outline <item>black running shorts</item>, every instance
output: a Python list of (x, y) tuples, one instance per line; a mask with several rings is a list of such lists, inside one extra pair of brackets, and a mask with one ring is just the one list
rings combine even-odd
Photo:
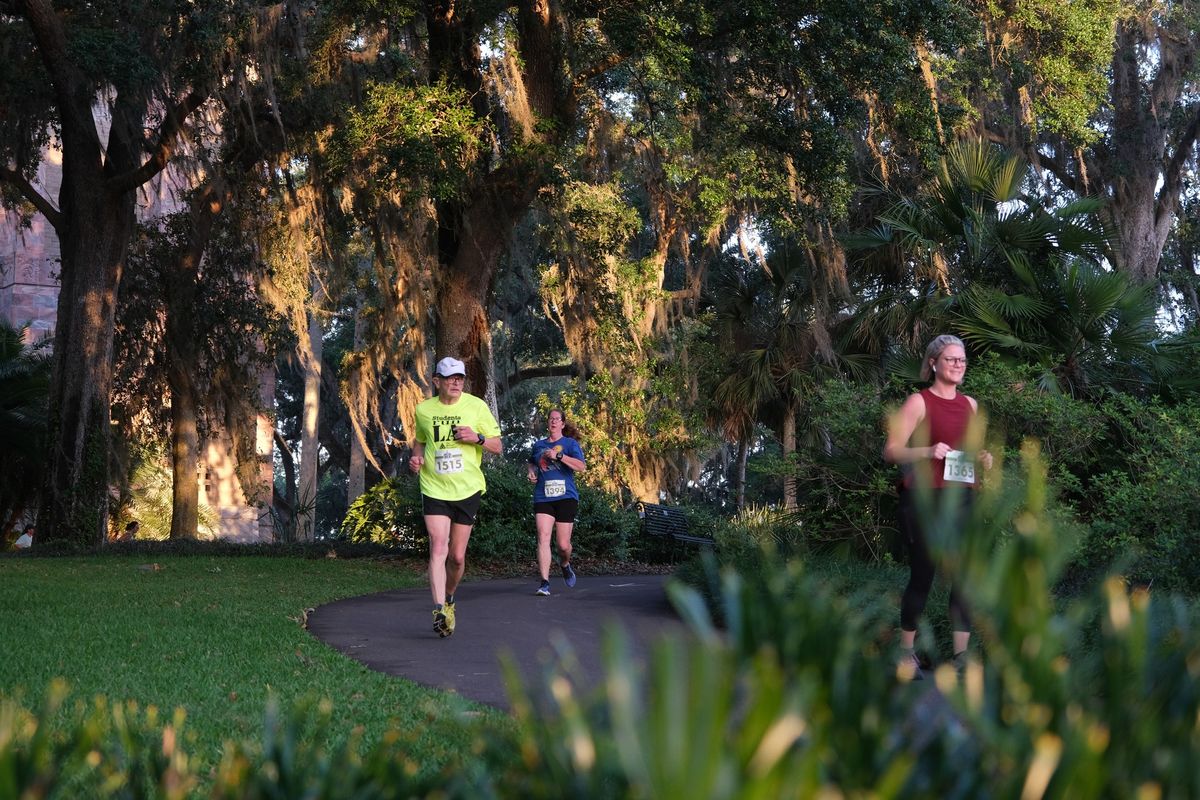
[(533, 506), (535, 515), (544, 514), (553, 516), (558, 523), (574, 523), (578, 508), (578, 500), (570, 498), (553, 501), (537, 502)]
[(449, 517), (452, 523), (463, 525), (474, 525), (481, 500), (481, 491), (461, 500), (450, 501), (433, 498), (422, 494), (423, 508), (423, 516), (442, 516)]

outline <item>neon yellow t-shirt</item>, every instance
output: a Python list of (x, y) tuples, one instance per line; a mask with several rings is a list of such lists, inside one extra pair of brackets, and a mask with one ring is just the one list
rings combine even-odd
[(452, 426), (468, 426), (487, 437), (500, 436), (500, 428), (486, 403), (477, 397), (464, 392), (454, 404), (446, 405), (436, 396), (419, 403), (415, 410), (415, 439), (425, 445), (423, 466), (420, 472), (420, 485), (422, 494), (435, 499), (451, 501), (463, 500), (478, 492), (486, 492), (486, 483), (481, 468), (483, 446), (470, 442), (459, 442), (454, 439)]

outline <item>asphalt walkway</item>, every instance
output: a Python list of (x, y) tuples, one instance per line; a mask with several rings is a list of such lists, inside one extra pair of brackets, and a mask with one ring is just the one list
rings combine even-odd
[(509, 704), (499, 659), (502, 652), (510, 652), (527, 681), (542, 672), (544, 663), (557, 657), (554, 642), (565, 638), (578, 659), (585, 684), (595, 686), (601, 675), (601, 637), (608, 624), (617, 623), (628, 633), (634, 658), (644, 659), (652, 641), (665, 634), (686, 632), (666, 598), (665, 585), (668, 575), (580, 576), (575, 588), (568, 590), (558, 576), (551, 577), (551, 597), (535, 596), (536, 580), (464, 581), (456, 594), (457, 628), (453, 636), (442, 639), (433, 632), (429, 588), (391, 591), (341, 600), (320, 607), (308, 615), (308, 630), (320, 640), (371, 668), (429, 686), (451, 690), (476, 701), (507, 709)]

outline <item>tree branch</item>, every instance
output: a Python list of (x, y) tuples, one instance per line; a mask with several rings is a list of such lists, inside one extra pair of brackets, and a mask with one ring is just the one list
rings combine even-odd
[(1066, 148), (1065, 143), (1061, 142), (1054, 146), (1054, 158), (1039, 158), (1038, 164), (1049, 172), (1065, 187), (1076, 195), (1083, 196), (1085, 192), (1081, 191), (1080, 178), (1069, 171), (1066, 166), (1066, 159), (1060, 159), (1060, 153), (1064, 152)]
[(167, 113), (159, 129), (158, 144), (150, 158), (135, 170), (116, 176), (109, 180), (108, 186), (111, 191), (121, 193), (135, 189), (152, 178), (164, 169), (176, 150), (178, 140), (184, 121), (209, 98), (208, 91), (197, 90), (190, 93)]
[(1176, 145), (1175, 150), (1165, 169), (1163, 186), (1158, 195), (1155, 212), (1156, 222), (1164, 215), (1174, 213), (1181, 188), (1183, 168), (1191, 153), (1200, 130), (1200, 105), (1192, 113), (1192, 117)]
[(62, 213), (54, 207), (50, 200), (40, 193), (20, 172), (0, 165), (0, 182), (6, 182), (16, 186), (22, 195), (38, 209), (56, 231), (58, 230), (62, 221)]
[(510, 388), (526, 380), (551, 377), (573, 377), (579, 374), (577, 368), (573, 363), (568, 365), (541, 367), (533, 367), (521, 369), (509, 375), (505, 380), (505, 386)]
[(617, 53), (612, 53), (602, 60), (585, 69), (579, 71), (573, 78), (573, 85), (575, 89), (579, 89), (590, 80), (618, 66), (628, 60), (625, 55)]

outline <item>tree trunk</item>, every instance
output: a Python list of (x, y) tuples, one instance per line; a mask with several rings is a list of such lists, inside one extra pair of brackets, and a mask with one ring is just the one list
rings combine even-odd
[(436, 357), (454, 356), (465, 361), (469, 392), (484, 397), (491, 391), (488, 370), (490, 342), (487, 308), (493, 277), (512, 230), (547, 179), (552, 159), (547, 155), (572, 127), (577, 104), (566, 55), (568, 29), (559, 4), (542, 0), (523, 0), (515, 4), (520, 71), (519, 82), (528, 107), (514, 100), (512, 106), (490, 108), (483, 86), (478, 21), (468, 6), (458, 6), (447, 0), (429, 0), (427, 4), (431, 74), (469, 91), (478, 116), (500, 124), (523, 119), (540, 121), (540, 126), (522, 126), (518, 144), (530, 146), (526, 154), (499, 164), (479, 164), (481, 177), (463, 195), (472, 199), (467, 205), (445, 204), (438, 208), (441, 273), (436, 293)]
[(211, 182), (193, 196), (190, 218), (189, 240), (166, 274), (166, 293), (167, 305), (165, 334), (172, 413), (172, 516), (169, 539), (195, 539), (198, 535), (199, 479), (200, 444), (198, 419), (200, 399), (195, 380), (200, 364), (199, 339), (192, 321), (196, 306), (200, 263), (211, 239), (214, 222), (224, 208), (225, 199)]
[(745, 509), (746, 478), (749, 449), (749, 436), (739, 438), (735, 469), (735, 509), (740, 512)]
[(280, 456), (284, 472), (285, 494), (281, 498), (276, 491), (272, 491), (272, 502), (276, 510), (276, 516), (283, 521), (284, 541), (295, 541), (297, 499), (295, 458), (287, 442), (277, 430), (272, 435)]
[(297, 538), (301, 541), (312, 541), (315, 533), (319, 454), (320, 449), (318, 424), (319, 420), (323, 338), (323, 333), (318, 311), (323, 299), (323, 290), (315, 275), (312, 280), (313, 310), (309, 311), (308, 344), (307, 351), (301, 359), (305, 375), (301, 448), (299, 495), (297, 514)]
[(135, 224), (135, 190), (163, 169), (172, 155), (181, 124), (204, 99), (195, 92), (166, 114), (154, 156), (139, 164), (145, 137), (146, 95), (117, 91), (111, 102), (111, 128), (104, 144), (92, 113), (97, 97), (93, 77), (75, 63), (62, 22), (49, 0), (25, 0), (13, 6), (29, 24), (55, 94), (62, 154), (62, 182), (57, 208), (28, 187), (20, 187), (54, 227), (60, 242), (61, 269), (50, 399), (49, 470), (38, 523), (42, 541), (68, 540), (97, 545), (106, 539), (109, 512), (108, 481), (114, 314), (121, 276)]
[[(347, 503), (348, 508), (365, 490), (365, 480), (366, 458), (362, 441), (352, 428), (350, 438), (350, 448), (348, 472)], [(363, 314), (363, 301), (360, 293), (356, 306), (354, 337), (354, 352), (360, 352), (364, 347), (366, 324)]]
[(789, 405), (786, 410), (782, 423), (782, 449), (786, 471), (783, 478), (783, 486), (784, 506), (787, 511), (795, 511), (797, 507), (797, 482), (796, 477), (792, 471), (792, 456), (796, 453), (797, 439), (796, 412), (795, 406)]
[[(1196, 44), (1186, 30), (1171, 31), (1161, 27), (1147, 27), (1144, 20), (1130, 19), (1118, 23), (1113, 61), (1111, 91), (1114, 127), (1110, 138), (1111, 150), (1102, 151), (1110, 156), (1099, 170), (1111, 190), (1105, 207), (1107, 219), (1117, 232), (1117, 243), (1112, 255), (1114, 266), (1142, 284), (1156, 279), (1158, 267), (1179, 203), (1182, 170), (1194, 146), (1200, 117), (1194, 109), (1187, 110), (1191, 120), (1180, 129), (1173, 111), (1195, 63)], [(1157, 69), (1147, 81), (1144, 73), (1145, 61), (1140, 54), (1151, 48), (1157, 52)]]
[(516, 216), (525, 211), (537, 188), (531, 179), (525, 187), (518, 184), (507, 186), (504, 174), (494, 173), (491, 180), (480, 189), (476, 201), (462, 213), (460, 224), (456, 224), (454, 211), (449, 211), (441, 222), (443, 239), (451, 237), (450, 230), (460, 227), (450, 246), (452, 257), (448, 263), (443, 263), (437, 293), (436, 358), (451, 356), (463, 360), (466, 366), (468, 390), (478, 396), (485, 396), (489, 390), (490, 335), (487, 308), (492, 283)]
[(110, 406), (114, 312), (120, 278), (134, 224), (134, 194), (113, 195), (105, 190), (97, 171), (71, 170), (65, 151), (62, 202), (64, 223), (59, 231), (62, 261), (50, 403), (50, 466), (43, 507), (39, 520), (43, 540), (70, 540), (97, 545), (106, 539), (108, 520), (108, 463), (110, 447)]
[[(1105, 224), (1116, 233), (1108, 255), (1114, 267), (1139, 283), (1155, 281), (1162, 254), (1179, 207), (1185, 174), (1200, 130), (1200, 110), (1188, 101), (1191, 77), (1196, 63), (1197, 45), (1186, 14), (1172, 14), (1164, 27), (1157, 19), (1131, 16), (1117, 23), (1110, 73), (1110, 118), (1106, 122), (1103, 141), (1082, 152), (1073, 144), (1051, 136), (1035, 143), (1034, 161), (1054, 174), (1063, 184), (1080, 196), (1096, 195), (1104, 199), (1102, 214)], [(1001, 131), (1000, 140), (1008, 141)]]
[(193, 225), (193, 241), (167, 273), (166, 349), (167, 371), (171, 403), (172, 505), (170, 539), (195, 539), (198, 532), (199, 474), (198, 394), (194, 380), (198, 366), (198, 345), (191, 319), (195, 306), (197, 271), (200, 254), (207, 242), (211, 224), (211, 219), (198, 230)]
[(198, 531), (199, 481), (198, 469), (199, 464), (198, 406), (196, 393), (190, 377), (185, 369), (173, 367), (170, 371), (172, 426), (172, 509), (170, 539), (196, 539)]

